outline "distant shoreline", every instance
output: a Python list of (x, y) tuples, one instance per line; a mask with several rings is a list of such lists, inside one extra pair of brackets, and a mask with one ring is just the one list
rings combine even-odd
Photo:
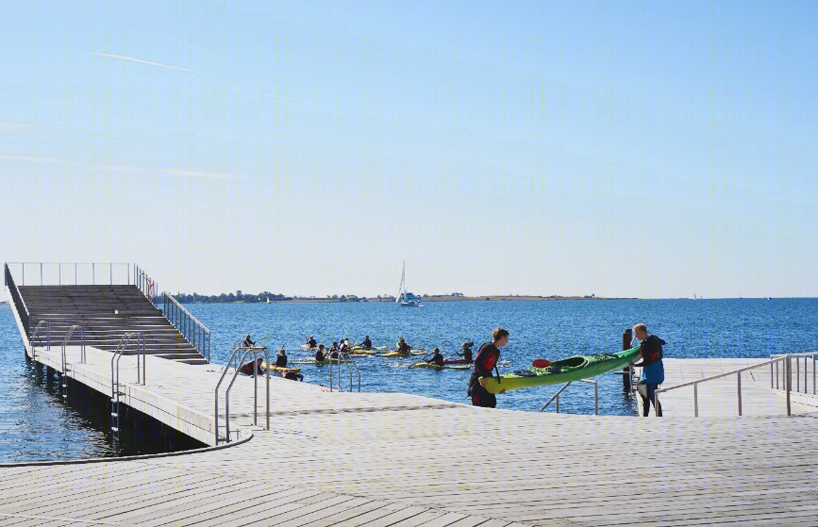
[[(422, 303), (445, 302), (481, 301), (549, 301), (572, 300), (594, 301), (613, 300), (636, 300), (639, 298), (630, 298), (622, 297), (610, 298), (590, 296), (555, 296), (517, 295), (496, 295), (474, 296), (450, 295), (430, 295), (422, 297)], [(331, 298), (315, 298), (293, 297), (285, 299), (271, 299), (270, 304), (324, 303), (395, 303), (395, 298), (385, 297), (377, 298), (370, 298), (360, 297), (351, 299)], [(265, 302), (249, 302), (242, 300), (231, 301), (203, 302), (201, 301), (183, 302), (187, 304), (234, 304), (267, 303)]]

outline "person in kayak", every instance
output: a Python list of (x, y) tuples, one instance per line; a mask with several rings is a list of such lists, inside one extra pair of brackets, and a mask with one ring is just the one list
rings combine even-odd
[(370, 339), (369, 335), (366, 335), (363, 341), (360, 345), (363, 348), (368, 350), (372, 348), (372, 342)]
[(314, 358), (316, 362), (322, 362), (324, 361), (326, 357), (324, 351), (325, 347), (322, 343), (318, 348), (319, 348), (316, 352)]
[(285, 348), (282, 346), (276, 358), (276, 363), (274, 364), (278, 367), (285, 367), (287, 366), (288, 358), (285, 351)]
[(405, 355), (409, 355), (412, 349), (412, 347), (405, 341), (404, 337), (400, 337), (398, 342), (396, 344), (396, 350), (397, 352)]
[(251, 340), (251, 335), (247, 334), (242, 344), (242, 347), (253, 347), (255, 346), (255, 342)]
[(473, 346), (473, 342), (465, 342), (462, 346), (462, 351), (457, 353), (457, 355), (461, 356), (470, 363), (473, 361), (473, 357), (471, 347)]
[(239, 370), (242, 374), (253, 375), (254, 373), (254, 368), (257, 375), (264, 375), (265, 372), (262, 366), (264, 360), (260, 357), (255, 361), (250, 361), (242, 365)]
[(310, 335), (306, 341), (305, 343), (310, 347), (315, 347), (317, 346), (317, 342), (314, 337), (313, 335)]
[[(508, 343), (509, 333), (505, 328), (498, 328), (493, 331), (492, 338), (492, 342), (487, 342), (481, 345), (474, 360), (474, 369), (469, 382), (468, 395), (472, 397), (472, 405), (492, 408), (496, 407), (496, 396), (485, 389), (486, 380), (479, 382), (479, 377), (491, 377), (493, 368), (497, 373), (498, 380), (500, 376), (496, 366), (500, 353), (500, 349)], [(505, 389), (499, 392), (504, 393)]]
[(444, 359), (440, 351), (437, 347), (433, 349), (433, 354), (432, 358), (426, 361), (427, 363), (434, 364), (438, 366), (444, 366)]
[(664, 382), (663, 353), (662, 346), (667, 342), (654, 335), (648, 335), (646, 324), (640, 323), (633, 327), (634, 336), (641, 341), (640, 348), (641, 361), (633, 365), (643, 368), (637, 388), (643, 400), (643, 416), (648, 417), (651, 403), (653, 402), (657, 418), (662, 416), (661, 401), (657, 406), (655, 399), (655, 392), (659, 385)]
[(340, 346), (339, 353), (349, 353), (351, 350), (349, 343), (349, 339), (347, 337), (346, 339), (342, 339), (340, 342)]
[(297, 381), (303, 381), (303, 375), (298, 372), (292, 370), (288, 370), (288, 371), (282, 373), (282, 375), (285, 379)]

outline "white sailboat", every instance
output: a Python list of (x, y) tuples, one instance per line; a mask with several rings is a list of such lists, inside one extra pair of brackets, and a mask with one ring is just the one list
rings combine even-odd
[(406, 290), (405, 279), (405, 260), (403, 264), (403, 269), (399, 292), (396, 302), (400, 307), (422, 307), (422, 298)]

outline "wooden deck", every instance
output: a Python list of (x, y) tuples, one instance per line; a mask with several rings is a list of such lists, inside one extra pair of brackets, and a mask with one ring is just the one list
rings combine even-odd
[[(483, 409), (403, 394), (325, 393), (315, 386), (271, 377), (271, 431), (252, 426), (252, 379), (239, 378), (231, 407), (240, 426), (254, 434), (251, 440), (230, 448), (178, 456), (74, 465), (3, 467), (0, 497), (0, 525), (124, 525), (461, 526), (546, 525), (579, 526), (616, 525), (816, 525), (815, 485), (818, 481), (818, 444), (815, 440), (818, 414), (810, 411), (786, 418), (782, 411), (749, 416), (685, 417), (682, 404), (668, 394), (662, 399), (667, 417), (661, 419), (515, 412)], [(213, 389), (221, 372), (214, 366), (194, 366), (148, 357), (147, 386), (127, 386), (126, 400), (139, 409), (205, 438), (213, 433)], [(88, 365), (77, 365), (78, 350), (69, 350), (72, 375), (91, 385), (110, 390), (110, 353), (88, 349)], [(700, 366), (677, 359), (666, 363), (669, 381), (676, 370), (691, 373)], [(135, 382), (135, 358), (122, 358), (122, 380)], [(38, 351), (38, 360), (59, 368), (59, 348), (49, 352)], [(761, 393), (770, 387), (761, 380), (744, 387)]]

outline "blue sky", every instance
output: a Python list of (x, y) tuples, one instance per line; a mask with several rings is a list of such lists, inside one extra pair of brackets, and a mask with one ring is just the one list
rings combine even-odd
[(394, 294), (406, 259), (409, 288), (419, 293), (583, 295), (656, 297), (817, 296), (818, 105), (818, 5), (812, 2), (445, 2), (350, 2), (207, 2), (195, 3), (37, 2), (6, 5), (0, 45), (0, 178), (5, 192), (0, 257), (7, 261), (136, 261), (168, 289), (203, 293), (268, 290), (290, 294)]

